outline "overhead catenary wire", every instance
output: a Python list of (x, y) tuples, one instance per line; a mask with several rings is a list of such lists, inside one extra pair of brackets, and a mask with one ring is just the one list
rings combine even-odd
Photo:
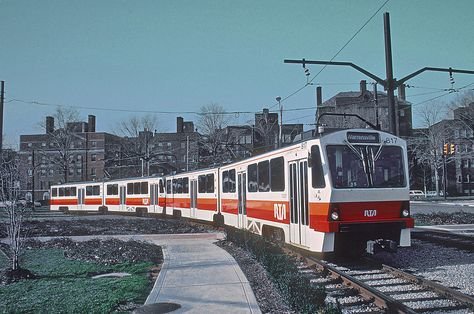
[[(390, 0), (386, 0), (366, 21), (351, 37), (333, 56), (329, 61), (333, 61), (350, 43), (370, 22), (380, 11)], [(327, 66), (328, 65), (324, 65), (317, 74), (312, 77), (311, 79), (306, 82), (306, 84), (299, 88), (295, 91), (288, 95), (282, 98), (280, 102), (282, 102), (297, 94), (311, 84), (314, 80), (317, 77), (322, 73)], [(274, 105), (270, 107), (270, 109), (275, 108), (278, 104), (279, 103), (275, 103)]]

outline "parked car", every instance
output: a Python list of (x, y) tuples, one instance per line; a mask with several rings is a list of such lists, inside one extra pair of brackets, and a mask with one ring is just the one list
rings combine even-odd
[(409, 194), (411, 199), (417, 199), (424, 198), (425, 196), (424, 192), (420, 190), (410, 190)]

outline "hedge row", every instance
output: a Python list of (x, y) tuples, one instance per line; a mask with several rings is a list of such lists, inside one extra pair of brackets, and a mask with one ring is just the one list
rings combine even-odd
[(322, 311), (326, 312), (331, 309), (325, 308), (324, 302), (326, 295), (323, 287), (310, 284), (309, 278), (298, 271), (296, 259), (284, 253), (282, 249), (277, 245), (266, 240), (262, 237), (243, 230), (227, 227), (226, 230), (226, 239), (230, 241), (252, 253), (255, 257), (266, 269), (272, 280), (276, 285), (292, 309), (301, 313), (313, 313)]

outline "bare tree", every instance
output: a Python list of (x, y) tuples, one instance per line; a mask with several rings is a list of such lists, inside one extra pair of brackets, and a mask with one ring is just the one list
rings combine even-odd
[(20, 270), (20, 257), (23, 247), (23, 235), (22, 231), (24, 218), (29, 212), (27, 207), (19, 201), (20, 194), (20, 190), (19, 160), (17, 156), (12, 154), (8, 155), (2, 154), (1, 158), (2, 160), (0, 167), (0, 202), (6, 214), (6, 218), (4, 222), (7, 231), (9, 251), (7, 255), (9, 257), (11, 264), (11, 275), (17, 277), (18, 277)]
[(124, 138), (122, 142), (120, 155), (121, 162), (123, 161), (132, 168), (131, 171), (123, 171), (127, 175), (137, 175), (140, 161), (144, 162), (146, 166), (143, 167), (143, 174), (150, 175), (150, 163), (154, 161), (157, 156), (152, 152), (151, 145), (154, 136), (159, 126), (159, 120), (155, 115), (139, 117), (134, 116), (122, 121), (118, 123), (114, 133)]
[(409, 146), (419, 162), (424, 165), (429, 165), (434, 176), (434, 180), (437, 194), (439, 195), (440, 188), (439, 185), (439, 174), (443, 169), (443, 146), (450, 138), (452, 131), (450, 123), (440, 123), (443, 117), (443, 116), (439, 109), (440, 105), (438, 104), (429, 103), (419, 109), (419, 114), (422, 120), (423, 126), (425, 128), (418, 130), (419, 134), (413, 138), (409, 139)]
[[(52, 132), (48, 132), (49, 142), (49, 147), (45, 147), (39, 152), (52, 164), (56, 165), (63, 174), (63, 178), (64, 182), (68, 182), (68, 177), (69, 167), (73, 159), (74, 149), (74, 141), (83, 141), (83, 138), (78, 137), (77, 133), (71, 125), (73, 123), (79, 121), (79, 114), (76, 110), (68, 108), (58, 107), (54, 115), (53, 115), (55, 123), (55, 128)], [(40, 125), (47, 131), (49, 131), (44, 123)]]
[(198, 123), (198, 128), (200, 132), (204, 137), (203, 145), (205, 146), (205, 150), (209, 152), (209, 158), (215, 163), (223, 161), (223, 152), (226, 148), (227, 135), (225, 129), (228, 125), (230, 121), (230, 117), (226, 113), (224, 107), (216, 103), (211, 103), (200, 107), (200, 117)]

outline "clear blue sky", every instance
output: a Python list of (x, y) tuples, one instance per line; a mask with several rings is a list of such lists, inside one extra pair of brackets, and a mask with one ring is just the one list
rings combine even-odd
[[(198, 1), (160, 0), (153, 1), (97, 0), (66, 1), (60, 0), (0, 0), (0, 79), (6, 81), (6, 98), (57, 104), (128, 110), (133, 112), (112, 112), (96, 110), (80, 110), (81, 115), (96, 114), (98, 131), (111, 131), (119, 120), (125, 119), (136, 110), (198, 111), (200, 106), (212, 102), (219, 103), (229, 111), (258, 111), (274, 104), (277, 96), (285, 97), (307, 82), (301, 66), (284, 64), (283, 59), (301, 59), (329, 60), (385, 1), (254, 1), (202, 0)], [(383, 30), (383, 12), (390, 12), (395, 76), (400, 78), (424, 66), (449, 67), (474, 70), (474, 1), (418, 0), (391, 0), (340, 54), (335, 61), (351, 61), (382, 77), (385, 73)], [(38, 123), (55, 110), (55, 106), (42, 106), (7, 101), (4, 122), (5, 142), (14, 145), (19, 141), (19, 135), (41, 132)], [(323, 100), (328, 99), (339, 91), (358, 90), (358, 82), (366, 77), (350, 68), (328, 67), (313, 82), (323, 85)], [(449, 77), (447, 73), (425, 73), (410, 81), (411, 85), (432, 88), (450, 88)], [(285, 109), (314, 106), (315, 102), (315, 86), (310, 86), (283, 103)], [(284, 113), (284, 123), (313, 123), (314, 110)], [(443, 93), (419, 95), (437, 90), (414, 88), (407, 90), (408, 100), (415, 104)], [(175, 131), (176, 114), (160, 114), (160, 131)], [(474, 75), (455, 75), (456, 88), (474, 82)], [(235, 123), (252, 120), (251, 113), (232, 117)], [(451, 96), (439, 98), (437, 105), (441, 107)], [(198, 120), (194, 114), (182, 114), (186, 120)], [(316, 74), (322, 67), (310, 66), (311, 75)]]

